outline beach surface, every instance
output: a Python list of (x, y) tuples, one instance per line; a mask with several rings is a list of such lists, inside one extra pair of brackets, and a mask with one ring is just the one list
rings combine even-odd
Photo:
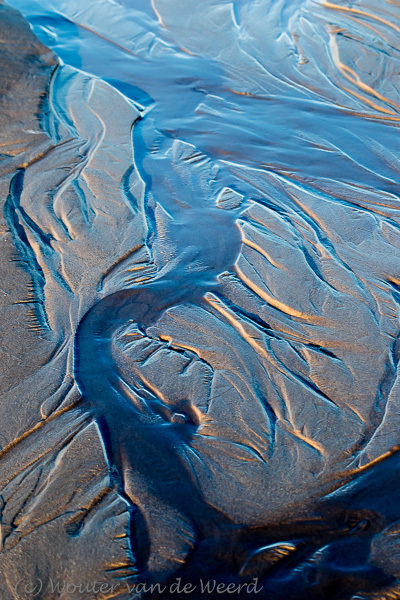
[(400, 597), (399, 375), (400, 239), (398, 129), (400, 120), (399, 71), (400, 4), (393, 1), (204, 1), (101, 2), (52, 0), (13, 0), (14, 9), (0, 2), (0, 244), (0, 435), (1, 597), (7, 600), (120, 598), (249, 598), (305, 600), (387, 599)]

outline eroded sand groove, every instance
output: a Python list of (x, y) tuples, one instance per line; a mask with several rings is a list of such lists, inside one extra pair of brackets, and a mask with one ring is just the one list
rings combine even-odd
[[(399, 97), (393, 78), (399, 63), (395, 35), (399, 33), (398, 4), (265, 2), (231, 4), (209, 1), (202, 5), (155, 0), (151, 37), (139, 32), (133, 43), (122, 26), (118, 52), (146, 58), (149, 73), (161, 73), (167, 59), (177, 66), (177, 80), (191, 68), (210, 67), (210, 82), (202, 73), (203, 97), (176, 120), (149, 76), (147, 90), (155, 101), (151, 111), (120, 93), (102, 80), (57, 62), (10, 9), (0, 8), (18, 64), (5, 54), (3, 162), (4, 273), (18, 282), (4, 293), (1, 464), (4, 598), (14, 598), (21, 568), (27, 572), (27, 582), (58, 580), (67, 567), (74, 581), (158, 582), (212, 578), (235, 583), (260, 578), (263, 598), (337, 598), (392, 598), (398, 595), (398, 392), (400, 248), (397, 143)], [(71, 19), (109, 40), (106, 25), (83, 6)], [(120, 584), (107, 597), (132, 597)], [(123, 5), (110, 20), (121, 24)], [(262, 35), (267, 13), (272, 34)], [(27, 39), (27, 51), (15, 42), (22, 36)], [(40, 597), (55, 597), (47, 584)], [(138, 66), (138, 81), (145, 89), (143, 72)], [(206, 134), (218, 125), (219, 136)], [(32, 104), (14, 101), (29, 96)]]

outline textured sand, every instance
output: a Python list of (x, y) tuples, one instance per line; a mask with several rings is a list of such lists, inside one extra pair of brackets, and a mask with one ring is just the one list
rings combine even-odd
[[(399, 95), (397, 91), (399, 8), (396, 2), (240, 2), (236, 3), (153, 0), (152, 8), (123, 4), (60, 3), (57, 9), (69, 25), (53, 25), (53, 47), (63, 56), (62, 26), (70, 35), (68, 50), (81, 64), (64, 65), (36, 39), (21, 15), (1, 4), (1, 171), (2, 201), (1, 254), (1, 449), (2, 598), (103, 598), (242, 597), (307, 599), (398, 598), (400, 586), (398, 450), (399, 444), (399, 334), (400, 234), (398, 172)], [(204, 592), (198, 581), (250, 584), (256, 577), (261, 591)], [(160, 583), (159, 592), (128, 591), (134, 583)], [(197, 586), (190, 594), (169, 588), (178, 578)], [(55, 6), (48, 0), (41, 12), (55, 15)]]

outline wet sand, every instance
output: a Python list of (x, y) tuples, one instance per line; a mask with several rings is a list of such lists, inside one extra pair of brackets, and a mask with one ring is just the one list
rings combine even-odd
[(63, 62), (40, 42), (17, 11), (1, 4), (1, 179), (2, 193), (1, 257), (1, 456), (2, 598), (135, 598), (197, 598), (339, 599), (396, 598), (400, 592), (398, 448), (399, 402), (398, 398), (400, 237), (397, 143), (400, 106), (397, 81), (400, 10), (396, 2), (216, 2), (153, 0), (152, 6), (128, 3), (60, 3), (14, 1)]

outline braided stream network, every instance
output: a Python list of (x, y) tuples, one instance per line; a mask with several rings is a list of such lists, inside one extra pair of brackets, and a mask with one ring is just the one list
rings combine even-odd
[[(0, 306), (5, 378), (0, 388), (4, 426), (0, 434), (1, 513), (4, 598), (29, 598), (18, 572), (25, 568), (28, 587), (41, 584), (39, 597), (52, 600), (67, 571), (77, 597), (92, 600), (94, 592), (77, 586), (104, 583), (107, 598), (229, 597), (303, 600), (389, 599), (400, 598), (400, 488), (398, 479), (400, 438), (399, 345), (400, 323), (399, 67), (400, 4), (392, 0), (271, 0), (139, 1), (12, 0), (34, 29), (12, 9), (0, 4), (6, 44), (20, 48), (3, 56), (1, 177), (4, 254), (0, 270), (18, 281)], [(168, 587), (178, 580), (195, 586), (190, 594)], [(131, 592), (129, 585), (160, 584), (158, 590)], [(205, 581), (223, 586), (204, 590)]]

